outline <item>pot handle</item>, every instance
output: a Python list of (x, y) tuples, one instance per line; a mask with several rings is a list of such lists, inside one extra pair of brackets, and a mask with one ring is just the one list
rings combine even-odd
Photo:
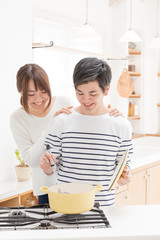
[(98, 185), (96, 186), (95, 187), (95, 192), (101, 191), (103, 188), (103, 186), (102, 185)]
[(46, 193), (50, 192), (48, 191), (48, 187), (40, 187), (40, 190), (45, 193)]

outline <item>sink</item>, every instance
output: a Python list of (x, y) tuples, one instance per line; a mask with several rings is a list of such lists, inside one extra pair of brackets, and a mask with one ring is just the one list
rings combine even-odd
[(150, 147), (146, 146), (148, 147), (144, 146), (144, 147), (142, 146), (140, 147), (135, 147), (134, 150), (134, 158), (142, 158), (151, 156), (156, 154), (160, 154), (160, 148), (158, 147)]

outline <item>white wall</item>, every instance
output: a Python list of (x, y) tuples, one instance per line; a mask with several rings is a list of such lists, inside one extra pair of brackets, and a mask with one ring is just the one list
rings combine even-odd
[[(142, 47), (142, 54), (141, 71), (142, 75), (141, 79), (137, 79), (134, 81), (140, 81), (141, 95), (142, 96), (140, 100), (137, 100), (141, 106), (140, 112), (141, 120), (132, 120), (133, 125), (136, 133), (157, 133), (159, 130), (159, 126), (158, 119), (159, 109), (157, 109), (157, 70), (158, 72), (157, 66), (158, 62), (157, 57), (160, 52), (160, 50), (150, 49), (149, 45), (151, 40), (155, 35), (156, 27), (156, 1), (148, 0), (143, 1), (137, 0), (132, 0), (132, 26), (137, 32), (143, 40)], [(127, 31), (129, 27), (129, 19), (130, 15), (129, 6), (129, 0), (122, 0), (112, 7), (113, 30), (112, 28), (113, 42), (112, 49), (115, 53), (124, 55), (126, 53), (126, 49), (124, 49), (125, 43), (118, 43), (117, 41), (122, 34)], [(116, 106), (121, 109), (121, 100), (117, 101), (119, 97), (115, 97), (115, 102), (117, 102)], [(115, 75), (121, 67), (119, 64), (115, 64)], [(120, 44), (124, 46), (121, 49)], [(114, 94), (112, 99), (114, 101)], [(160, 14), (160, 7), (159, 12)], [(160, 21), (159, 24), (160, 27)]]
[(0, 45), (0, 63), (1, 69), (0, 73), (1, 77), (0, 100), (1, 118), (0, 131), (1, 135), (0, 142), (0, 160), (1, 164), (0, 171), (0, 181), (3, 181), (7, 179), (14, 178), (15, 174), (13, 167), (17, 162), (16, 161), (14, 151), (16, 147), (10, 130), (9, 124), (9, 120), (10, 114), (19, 106), (19, 95), (16, 89), (16, 73), (21, 66), (27, 62), (31, 62), (32, 58), (32, 53), (31, 49), (32, 43), (32, 15), (31, 0), (0, 0), (0, 28), (1, 32)]

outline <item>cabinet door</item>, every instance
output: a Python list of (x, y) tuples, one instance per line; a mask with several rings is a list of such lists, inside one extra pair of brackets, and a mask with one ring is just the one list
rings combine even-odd
[(115, 196), (115, 205), (117, 206), (124, 205), (128, 205), (128, 201), (129, 197), (128, 195), (128, 191), (124, 191), (117, 193)]
[(128, 190), (129, 197), (128, 201), (128, 205), (139, 205), (146, 204), (146, 182), (147, 180), (146, 175), (146, 171), (140, 171), (142, 172), (138, 172), (132, 175), (131, 182), (129, 183)]
[(146, 204), (146, 183), (147, 179), (146, 175), (146, 171), (143, 171), (136, 173), (132, 175), (131, 181), (128, 185), (127, 191), (121, 192), (117, 194), (116, 193), (115, 200), (115, 204), (118, 205), (139, 205)]
[(160, 185), (159, 187), (160, 181), (160, 166), (156, 166), (154, 167), (153, 167), (147, 170), (147, 204), (160, 204)]

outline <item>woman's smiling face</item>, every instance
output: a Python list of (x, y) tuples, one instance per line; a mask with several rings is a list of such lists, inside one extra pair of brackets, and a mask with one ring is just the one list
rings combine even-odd
[(36, 91), (35, 85), (33, 80), (31, 80), (33, 79), (29, 80), (28, 87), (28, 102), (29, 112), (32, 113), (32, 111), (41, 111), (45, 110), (45, 109), (47, 105), (49, 100), (49, 96), (47, 92), (44, 90), (40, 90), (39, 87)]
[(108, 94), (109, 88), (110, 86), (107, 87), (105, 92), (104, 94), (98, 83), (99, 82), (95, 80), (78, 86), (76, 89), (76, 95), (78, 102), (79, 100), (80, 105), (79, 107), (80, 113), (87, 115), (99, 115), (103, 114), (104, 108), (103, 97)]

